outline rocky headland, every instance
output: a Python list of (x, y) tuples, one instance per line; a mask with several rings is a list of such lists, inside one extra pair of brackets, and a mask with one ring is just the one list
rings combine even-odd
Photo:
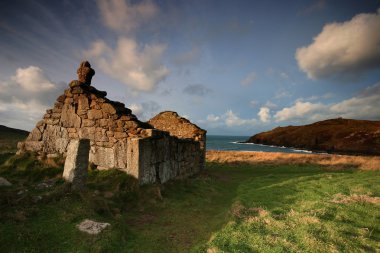
[(290, 147), (320, 152), (343, 154), (380, 155), (380, 121), (359, 120), (338, 118), (316, 122), (312, 124), (301, 126), (294, 126), (278, 127), (270, 131), (259, 133), (249, 138), (245, 143), (250, 143), (270, 145)]

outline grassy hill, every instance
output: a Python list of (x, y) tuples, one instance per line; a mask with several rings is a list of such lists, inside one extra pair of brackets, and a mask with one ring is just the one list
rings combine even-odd
[(23, 140), (28, 136), (29, 132), (22, 130), (11, 128), (1, 125), (0, 126), (0, 152), (15, 152), (17, 148), (17, 144), (18, 142)]
[[(377, 252), (380, 248), (380, 171), (360, 171), (346, 166), (344, 170), (334, 167), (309, 164), (297, 165), (276, 164), (207, 163), (205, 171), (196, 177), (169, 182), (164, 185), (151, 185), (139, 187), (134, 179), (117, 170), (89, 172), (87, 190), (80, 193), (71, 192), (69, 186), (61, 179), (62, 165), (57, 166), (53, 163), (43, 164), (31, 156), (13, 157), (9, 154), (2, 154), (0, 158), (0, 175), (14, 184), (10, 187), (0, 187), (0, 252), (166, 252), (309, 252)], [(86, 218), (108, 223), (112, 225), (98, 235), (88, 235), (78, 230), (75, 226)]]
[(247, 140), (247, 143), (251, 143), (291, 147), (300, 148), (309, 150), (333, 153), (354, 154), (380, 155), (380, 121), (356, 120), (339, 118), (322, 121), (307, 125), (301, 126), (296, 126), (278, 127), (272, 130), (254, 135)]

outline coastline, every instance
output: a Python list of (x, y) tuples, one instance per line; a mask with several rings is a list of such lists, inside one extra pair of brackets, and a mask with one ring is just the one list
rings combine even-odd
[(334, 154), (308, 153), (291, 153), (269, 152), (245, 151), (231, 151), (209, 150), (206, 153), (206, 162), (229, 163), (246, 163), (251, 164), (282, 165), (287, 164), (291, 165), (314, 164), (335, 168), (351, 168), (363, 170), (380, 170), (380, 156), (369, 156), (347, 155)]

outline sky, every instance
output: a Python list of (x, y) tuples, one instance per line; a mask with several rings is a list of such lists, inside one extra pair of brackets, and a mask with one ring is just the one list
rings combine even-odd
[(131, 1), (123, 0), (64, 0), (60, 1), (38, 0), (1, 0), (0, 5), (0, 124), (30, 131), (42, 117), (46, 109), (52, 108), (56, 99), (76, 76), (76, 70), (82, 60), (88, 60), (96, 72), (91, 84), (98, 89), (107, 91), (109, 99), (122, 102), (144, 122), (160, 112), (168, 110), (177, 112), (214, 135), (251, 135), (280, 126), (309, 124), (316, 121), (339, 117), (357, 119), (380, 120), (380, 0), (309, 0), (290, 1), (156, 0)]

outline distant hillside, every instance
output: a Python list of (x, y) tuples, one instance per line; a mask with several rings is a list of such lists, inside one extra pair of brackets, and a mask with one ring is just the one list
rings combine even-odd
[(0, 125), (0, 153), (3, 152), (11, 152), (16, 151), (18, 142), (25, 139), (28, 136), (29, 132), (22, 130), (6, 127), (7, 126)]
[(245, 143), (251, 143), (291, 147), (316, 151), (347, 154), (357, 154), (380, 155), (380, 121), (356, 120), (339, 118), (326, 120), (303, 126), (296, 126), (278, 127), (270, 131), (257, 134), (249, 138)]

